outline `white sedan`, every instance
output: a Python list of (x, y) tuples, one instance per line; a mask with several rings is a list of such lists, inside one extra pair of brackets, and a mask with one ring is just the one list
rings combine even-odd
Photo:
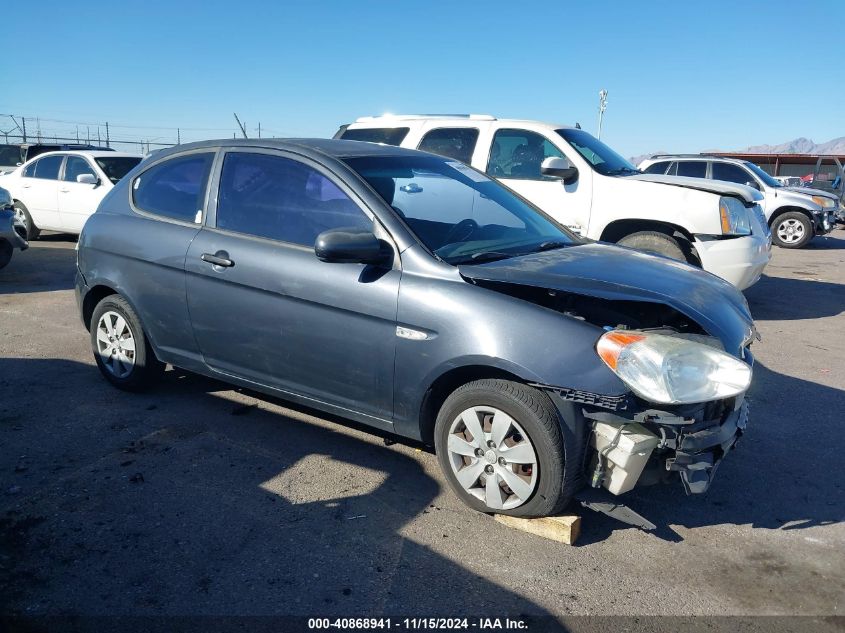
[(87, 219), (97, 208), (103, 198), (119, 180), (142, 160), (142, 156), (108, 151), (61, 151), (41, 154), (20, 166), (12, 172), (0, 176), (0, 185), (12, 194), (17, 223), (26, 229), (27, 240), (36, 239), (41, 230), (52, 230), (61, 232), (79, 234)]

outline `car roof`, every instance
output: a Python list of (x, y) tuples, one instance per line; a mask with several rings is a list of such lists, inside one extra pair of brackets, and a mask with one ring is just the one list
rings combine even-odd
[(340, 159), (352, 157), (377, 156), (411, 156), (423, 153), (418, 151), (394, 146), (366, 142), (334, 139), (304, 138), (289, 138), (285, 139), (222, 139), (202, 141), (175, 146), (156, 153), (156, 159), (164, 156), (182, 152), (206, 148), (239, 148), (237, 147), (276, 149), (298, 152), (304, 150)]
[(742, 159), (714, 155), (704, 153), (700, 154), (655, 154), (643, 160), (642, 162), (655, 162), (681, 160), (703, 160), (738, 163), (743, 163), (748, 162)]
[(108, 158), (121, 157), (143, 158), (140, 154), (127, 153), (123, 152), (96, 150), (56, 150), (54, 151), (41, 153), (31, 159), (32, 160), (36, 160), (46, 156), (57, 155), (72, 155), (85, 156), (95, 158), (104, 157)]
[(396, 127), (400, 127), (402, 123), (415, 122), (435, 121), (441, 123), (464, 124), (468, 126), (478, 122), (496, 122), (500, 124), (518, 126), (537, 125), (557, 129), (577, 129), (573, 126), (530, 119), (520, 119), (500, 118), (485, 114), (387, 114), (383, 115), (359, 117), (348, 127), (359, 128), (377, 126), (381, 127), (389, 125)]

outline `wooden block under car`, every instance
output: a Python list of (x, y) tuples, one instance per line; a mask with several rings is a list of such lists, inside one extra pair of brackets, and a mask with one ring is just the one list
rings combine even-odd
[(529, 519), (497, 514), (495, 520), (509, 527), (569, 545), (574, 545), (580, 531), (580, 516), (568, 515)]

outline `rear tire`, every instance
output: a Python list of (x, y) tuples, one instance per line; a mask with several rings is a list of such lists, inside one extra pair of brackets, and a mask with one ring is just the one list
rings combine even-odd
[(161, 375), (165, 367), (156, 357), (144, 332), (138, 317), (132, 308), (124, 298), (117, 294), (107, 296), (98, 303), (93, 312), (90, 323), (90, 331), (92, 348), (97, 365), (104, 377), (117, 388), (128, 391), (141, 391), (151, 386)]
[(560, 420), (556, 409), (546, 394), (521, 383), (497, 379), (485, 379), (466, 384), (451, 394), (440, 409), (435, 426), (435, 444), (438, 461), (451, 487), (458, 497), (471, 508), (483, 512), (525, 517), (549, 516), (560, 512), (570, 501), (580, 484), (580, 459), (571, 440), (562, 433)]
[(794, 211), (790, 211), (779, 215), (775, 219), (772, 224), (772, 237), (773, 243), (780, 247), (790, 249), (798, 249), (807, 245), (814, 236), (813, 224), (807, 216), (802, 213)]
[(11, 260), (13, 253), (14, 249), (11, 244), (11, 243), (4, 239), (0, 239), (0, 269), (3, 269)]
[(678, 261), (689, 262), (679, 241), (673, 237), (666, 234), (655, 231), (643, 231), (631, 234), (620, 239), (616, 244), (653, 254), (661, 255)]
[(28, 210), (24, 204), (16, 200), (13, 205), (15, 216), (16, 229), (19, 227), (23, 228), (25, 235), (22, 236), (28, 241), (36, 240), (40, 235), (40, 230), (35, 224)]

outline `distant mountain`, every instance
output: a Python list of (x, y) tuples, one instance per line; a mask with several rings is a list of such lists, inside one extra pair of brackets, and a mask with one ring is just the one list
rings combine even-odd
[[(776, 145), (766, 145), (752, 146), (736, 151), (747, 153), (770, 154), (787, 154), (791, 153), (806, 154), (845, 154), (845, 136), (820, 144), (816, 144), (810, 139), (802, 137)], [(664, 152), (653, 152), (629, 158), (634, 165), (656, 153), (666, 153)], [(725, 150), (711, 149), (704, 152), (720, 152)]]

